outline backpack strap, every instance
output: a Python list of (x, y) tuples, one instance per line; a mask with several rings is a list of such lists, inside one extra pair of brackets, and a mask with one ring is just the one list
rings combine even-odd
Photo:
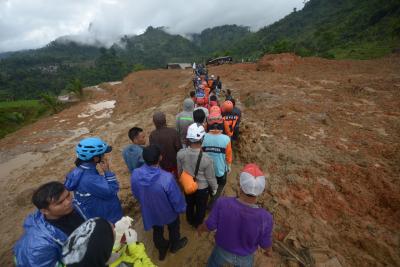
[(196, 177), (198, 173), (199, 167), (201, 161), (202, 155), (202, 149), (200, 149), (200, 151), (197, 161), (195, 169), (194, 178), (195, 182), (196, 181)]

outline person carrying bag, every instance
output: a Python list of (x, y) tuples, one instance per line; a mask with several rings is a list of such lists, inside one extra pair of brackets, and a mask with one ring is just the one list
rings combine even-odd
[(177, 157), (178, 172), (180, 178), (179, 180), (185, 194), (187, 206), (186, 211), (186, 215), (188, 223), (195, 227), (196, 227), (202, 223), (204, 219), (209, 195), (209, 190), (211, 190), (213, 196), (217, 191), (218, 185), (215, 175), (213, 161), (208, 155), (202, 152), (201, 146), (205, 131), (203, 126), (194, 122), (193, 124), (188, 127), (187, 136), (189, 147), (179, 151)]
[(192, 194), (196, 192), (198, 188), (197, 180), (196, 177), (198, 173), (200, 163), (202, 156), (202, 151), (201, 149), (198, 157), (194, 174), (194, 177), (189, 174), (188, 172), (184, 171), (182, 171), (182, 173), (180, 176), (180, 180), (179, 180), (183, 188), (185, 194), (188, 195)]

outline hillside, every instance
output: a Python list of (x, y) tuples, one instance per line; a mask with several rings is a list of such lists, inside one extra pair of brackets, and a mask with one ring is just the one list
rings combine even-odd
[[(234, 64), (211, 68), (210, 73), (220, 76), (225, 87), (231, 89), (243, 112), (240, 142), (234, 148), (233, 170), (229, 178), (224, 195), (235, 196), (237, 188), (237, 174), (245, 163), (256, 162), (268, 173), (267, 190), (258, 203), (273, 213), (275, 222), (273, 258), (267, 258), (257, 252), (255, 266), (344, 266), (399, 266), (398, 242), (400, 231), (400, 183), (399, 178), (400, 132), (400, 64), (399, 55), (374, 60), (358, 61), (344, 60), (336, 61), (318, 58), (299, 58), (289, 54), (267, 56), (255, 64)], [(159, 267), (192, 266), (204, 266), (214, 241), (212, 234), (199, 237), (182, 216), (182, 233), (189, 238), (188, 246), (174, 255), (168, 254), (166, 261), (161, 263), (156, 260), (157, 254), (152, 244), (152, 232), (143, 232), (139, 208), (130, 193), (129, 175), (121, 155), (122, 148), (129, 143), (127, 135), (128, 129), (136, 125), (144, 128), (147, 136), (153, 130), (152, 115), (157, 109), (166, 112), (168, 125), (172, 126), (183, 100), (191, 88), (192, 71), (188, 70), (150, 70), (128, 74), (120, 84), (105, 84), (101, 87), (86, 88), (87, 99), (55, 115), (40, 120), (0, 140), (0, 201), (2, 205), (0, 211), (0, 266), (11, 266), (11, 247), (22, 231), (23, 218), (33, 209), (30, 200), (31, 193), (39, 184), (51, 180), (63, 181), (66, 174), (73, 166), (75, 145), (82, 137), (93, 135), (102, 137), (114, 147), (111, 156), (111, 169), (116, 172), (121, 188), (120, 195), (125, 213), (135, 218), (135, 227), (149, 254)], [(105, 107), (96, 112), (99, 106)]]
[(380, 57), (389, 54), (400, 47), (400, 2), (396, 0), (309, 0), (302, 10), (296, 10), (282, 19), (255, 32), (250, 32), (247, 26), (225, 25), (207, 29), (198, 34), (187, 34), (187, 39), (180, 35), (169, 34), (167, 29), (150, 27), (142, 34), (134, 36), (124, 36), (109, 49), (91, 45), (85, 45), (70, 41), (68, 36), (61, 37), (40, 49), (0, 54), (0, 100), (27, 99), (37, 98), (41, 92), (59, 94), (72, 79), (79, 79), (86, 87), (107, 80), (119, 80), (136, 67), (140, 69), (164, 68), (168, 62), (202, 62), (213, 56), (230, 55), (237, 61), (255, 61), (266, 53), (293, 52), (302, 56), (319, 56), (327, 58), (342, 58), (365, 59)]
[(378, 57), (388, 54), (395, 48), (400, 48), (400, 2), (396, 0), (389, 0), (385, 1), (375, 0), (309, 0), (302, 10), (293, 12), (281, 20), (261, 29), (255, 33), (241, 41), (233, 52), (245, 56), (281, 52), (294, 52), (304, 56), (317, 55), (332, 58), (349, 58), (364, 59)]

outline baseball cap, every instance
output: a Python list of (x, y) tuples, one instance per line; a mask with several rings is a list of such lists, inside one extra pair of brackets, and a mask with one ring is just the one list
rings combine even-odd
[(257, 165), (253, 163), (252, 163), (245, 165), (245, 166), (240, 174), (240, 186), (244, 193), (247, 194), (254, 196), (258, 196), (263, 193), (263, 192), (265, 188), (265, 177), (263, 173)]
[(199, 141), (203, 138), (205, 134), (205, 130), (203, 126), (196, 123), (192, 123), (188, 128), (186, 138), (190, 140), (189, 141), (193, 142), (197, 142)]

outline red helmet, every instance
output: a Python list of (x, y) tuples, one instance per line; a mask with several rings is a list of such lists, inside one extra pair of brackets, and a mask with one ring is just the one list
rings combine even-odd
[(210, 125), (217, 124), (215, 123), (219, 124), (223, 123), (223, 120), (221, 114), (216, 112), (211, 112), (208, 117), (207, 119), (207, 123)]
[(203, 97), (199, 98), (196, 98), (196, 104), (200, 105), (204, 105), (205, 103), (205, 98)]
[(231, 101), (227, 100), (228, 101), (224, 101), (222, 105), (222, 111), (225, 112), (231, 112), (233, 109), (233, 103)]
[[(215, 105), (213, 106), (211, 106), (209, 111), (211, 112), (209, 113), (216, 113), (221, 114), (221, 110), (219, 106)], [(211, 102), (213, 102), (212, 100)]]

